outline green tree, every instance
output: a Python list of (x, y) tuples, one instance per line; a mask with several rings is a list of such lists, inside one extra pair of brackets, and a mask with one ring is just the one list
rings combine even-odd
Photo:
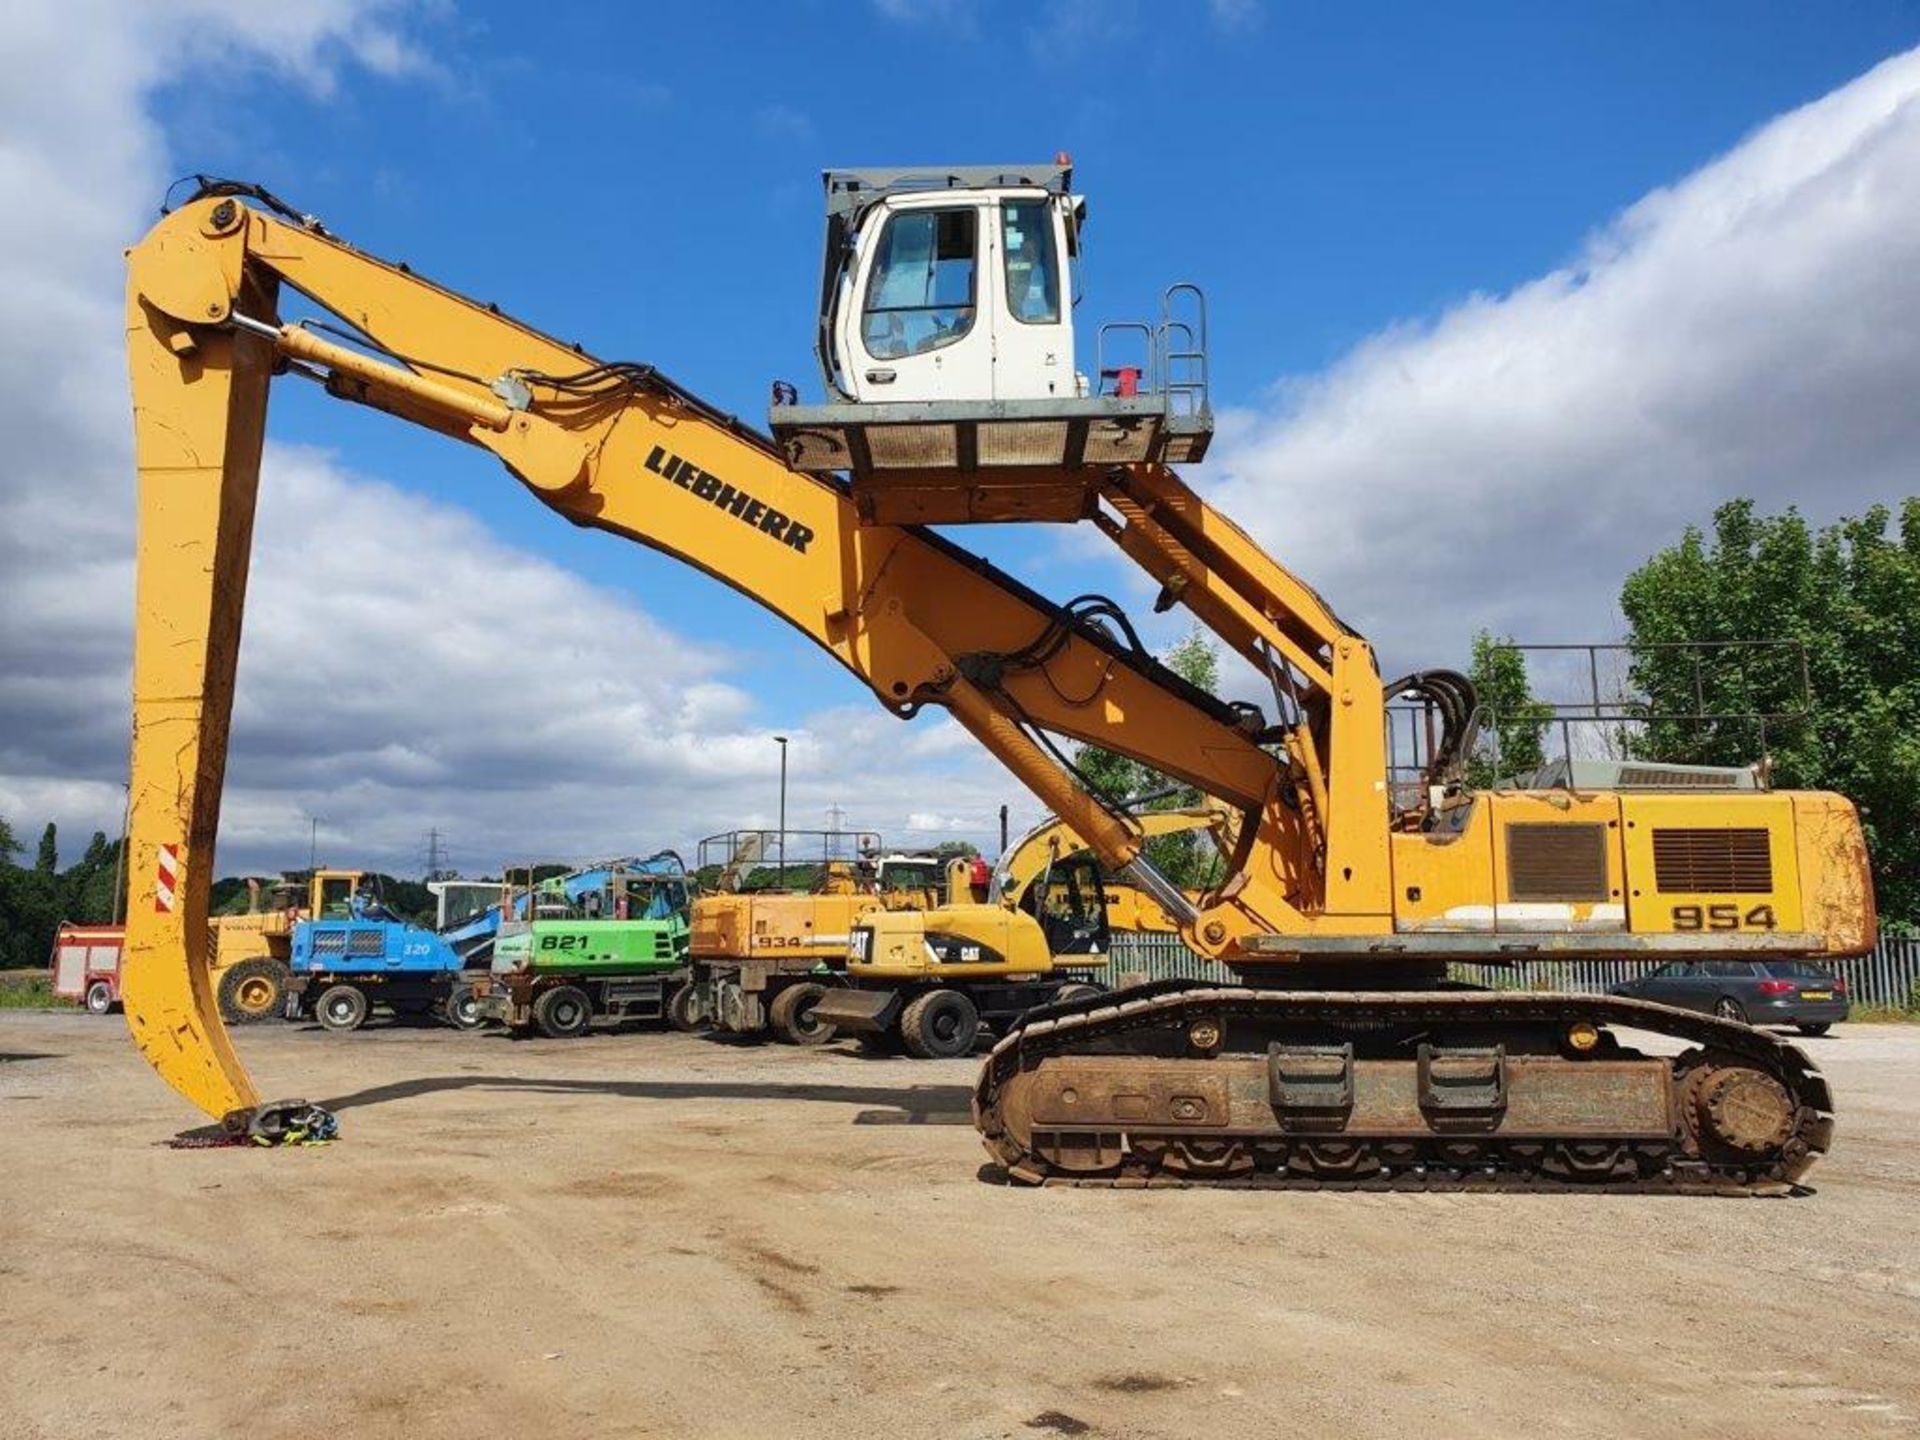
[(1532, 696), (1525, 657), (1510, 637), (1496, 637), (1483, 628), (1472, 639), (1471, 677), (1484, 713), (1484, 727), (1466, 767), (1469, 786), (1487, 788), (1500, 780), (1537, 770), (1545, 763), (1544, 739), (1553, 708)]
[[(1166, 793), (1143, 808), (1152, 810), (1175, 809), (1199, 803), (1203, 797), (1197, 788), (1180, 784), (1153, 768), (1125, 756), (1090, 745), (1080, 745), (1073, 754), (1074, 763), (1100, 796), (1114, 804), (1144, 795)], [(1145, 845), (1148, 860), (1182, 888), (1201, 888), (1218, 880), (1222, 868), (1219, 856), (1204, 833), (1187, 833), (1155, 838)], [(1216, 645), (1197, 627), (1162, 656), (1163, 663), (1188, 682), (1212, 695), (1218, 688), (1219, 653)]]
[(85, 923), (106, 923), (115, 917), (114, 873), (119, 844), (111, 844), (97, 831), (82, 858), (66, 871), (57, 871), (57, 829), (50, 823), (44, 830), (33, 867), (17, 866), (11, 858), (20, 848), (9, 825), (0, 818), (0, 968), (37, 968), (47, 964), (56, 928), (62, 919)]
[(1635, 649), (1632, 678), (1654, 714), (1791, 715), (1804, 710), (1799, 652), (1734, 646), (1696, 661), (1689, 652), (1650, 648), (1675, 642), (1798, 641), (1805, 649), (1810, 715), (1804, 720), (1647, 721), (1635, 746), (1647, 759), (1739, 765), (1767, 756), (1776, 785), (1837, 790), (1859, 804), (1870, 844), (1880, 913), (1895, 924), (1920, 922), (1920, 663), (1920, 497), (1900, 504), (1897, 532), (1889, 533), (1894, 514), (1883, 505), (1816, 531), (1793, 509), (1776, 516), (1758, 515), (1751, 500), (1735, 500), (1716, 510), (1711, 539), (1693, 526), (1626, 579), (1621, 601)]

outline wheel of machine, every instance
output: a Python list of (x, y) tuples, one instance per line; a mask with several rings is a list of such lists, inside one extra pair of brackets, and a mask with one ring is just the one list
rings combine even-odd
[(218, 990), (218, 1000), (222, 1018), (230, 1025), (257, 1023), (275, 1017), (280, 1013), (285, 996), (287, 974), (280, 962), (270, 959), (252, 959), (233, 965), (221, 975)]
[(1083, 1000), (1103, 993), (1098, 986), (1083, 982), (1074, 982), (1063, 985), (1056, 993), (1052, 1003), (1060, 1003)]
[(322, 1027), (335, 1032), (349, 1032), (357, 1029), (364, 1023), (370, 1008), (366, 993), (354, 985), (337, 984), (326, 989), (316, 1000), (314, 1010), (316, 1019)]
[(695, 1033), (711, 1028), (711, 1020), (704, 1012), (696, 984), (688, 980), (673, 992), (668, 1004), (667, 1017), (672, 1029), (686, 1033)]
[(967, 995), (954, 990), (936, 989), (919, 996), (907, 1005), (900, 1019), (901, 1038), (907, 1052), (917, 1058), (954, 1058), (969, 1054), (977, 1037), (980, 1023), (977, 1009)]
[(484, 1019), (481, 1013), (477, 994), (470, 983), (455, 984), (449, 995), (445, 1007), (445, 1014), (448, 1021), (454, 1028), (462, 1030), (475, 1030), (483, 1027)]
[(805, 982), (788, 986), (775, 997), (770, 1008), (770, 1023), (777, 1036), (785, 1042), (802, 1046), (820, 1045), (835, 1038), (835, 1026), (814, 1018), (813, 1009), (826, 994), (826, 986), (813, 982)]
[(1815, 1037), (1826, 1035), (1831, 1027), (1831, 1022), (1821, 1022), (1817, 1023), (1799, 1023), (1796, 1028), (1803, 1035)]
[(112, 988), (108, 981), (96, 980), (87, 987), (84, 999), (85, 1007), (91, 1014), (102, 1015), (109, 1013), (114, 1002)]
[(586, 1033), (592, 1020), (592, 1005), (587, 993), (575, 986), (563, 985), (543, 992), (536, 1000), (533, 1007), (535, 1024), (542, 1034), (550, 1038), (575, 1038)]
[(1715, 1004), (1714, 1013), (1720, 1018), (1741, 1023), (1747, 1023), (1747, 1015), (1740, 1003), (1731, 997), (1724, 997)]

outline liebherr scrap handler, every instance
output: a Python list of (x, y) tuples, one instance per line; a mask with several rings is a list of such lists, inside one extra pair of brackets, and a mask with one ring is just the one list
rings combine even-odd
[[(1075, 365), (1071, 274), (1085, 214), (1064, 160), (1055, 166), (831, 172), (817, 345), (830, 402), (805, 408), (777, 386), (769, 438), (704, 403), (648, 363), (607, 363), (347, 244), (258, 187), (209, 182), (131, 250), (127, 318), (140, 496), (127, 1020), (144, 1054), (195, 1105), (238, 1126), (275, 1129), (227, 1040), (207, 978), (205, 921), (268, 389), (284, 373), (490, 452), (561, 516), (661, 549), (748, 594), (816, 641), (900, 717), (941, 705), (1117, 871), (1140, 883), (1240, 983), (1153, 986), (1031, 1012), (997, 1043), (979, 1079), (974, 1117), (992, 1155), (1015, 1180), (1099, 1183), (1486, 1183), (1752, 1192), (1787, 1187), (1829, 1146), (1829, 1088), (1797, 1047), (1737, 1024), (1619, 999), (1462, 990), (1445, 985), (1447, 962), (1590, 956), (1853, 955), (1876, 937), (1864, 844), (1854, 807), (1835, 794), (1634, 789), (1473, 792), (1459, 778), (1475, 697), (1458, 675), (1425, 671), (1383, 682), (1369, 644), (1168, 467), (1203, 457), (1209, 436), (1204, 308), (1193, 286), (1170, 289), (1142, 360), (1085, 383)], [(1153, 660), (1110, 601), (1053, 603), (925, 526), (1016, 519), (1090, 524), (1273, 685), (1273, 715), (1202, 692)], [(1085, 788), (1052, 749), (1055, 736), (1092, 742), (1197, 788), (1240, 817), (1224, 883), (1191, 902), (1147, 862), (1132, 818)], [(1423, 695), (1447, 721), (1415, 808), (1391, 809), (1383, 730), (1388, 697)], [(1634, 1028), (1689, 1042), (1676, 1058), (1640, 1053), (1619, 1033)], [(326, 318), (293, 318), (296, 296)]]

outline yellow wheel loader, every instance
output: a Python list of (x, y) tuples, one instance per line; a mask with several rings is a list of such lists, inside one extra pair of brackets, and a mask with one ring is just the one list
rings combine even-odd
[(301, 920), (348, 914), (363, 877), (362, 872), (322, 869), (314, 871), (303, 881), (248, 879), (249, 905), (246, 913), (216, 916), (211, 921), (210, 975), (222, 1018), (229, 1024), (250, 1024), (282, 1015), (291, 976), (291, 949), (294, 926)]

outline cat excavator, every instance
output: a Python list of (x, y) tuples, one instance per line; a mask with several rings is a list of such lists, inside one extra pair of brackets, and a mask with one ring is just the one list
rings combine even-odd
[[(1153, 322), (1101, 329), (1092, 378), (1077, 369), (1073, 296), (1087, 213), (1064, 156), (1052, 165), (831, 172), (816, 344), (826, 403), (776, 385), (767, 434), (703, 401), (648, 362), (603, 360), (349, 244), (261, 187), (206, 179), (128, 252), (127, 330), (139, 498), (127, 1019), (140, 1050), (186, 1099), (236, 1132), (272, 1141), (295, 1111), (262, 1103), (227, 1037), (208, 978), (206, 917), (268, 397), (284, 376), (488, 452), (560, 517), (659, 549), (748, 595), (815, 642), (900, 718), (940, 707), (1085, 840), (1106, 870), (1144, 889), (1223, 975), (1082, 997), (1025, 1013), (998, 1038), (977, 1080), (973, 1117), (995, 1166), (1023, 1183), (1528, 1187), (1778, 1193), (1801, 1178), (1831, 1143), (1829, 1086), (1797, 1046), (1741, 1024), (1620, 998), (1472, 989), (1448, 982), (1448, 965), (1581, 957), (1841, 957), (1869, 950), (1877, 930), (1861, 825), (1843, 796), (1680, 779), (1473, 789), (1462, 778), (1478, 711), (1471, 684), (1444, 669), (1383, 678), (1369, 643), (1172, 468), (1204, 459), (1211, 433), (1203, 296), (1173, 285)], [(1213, 696), (1158, 663), (1111, 600), (1051, 601), (930, 527), (1015, 520), (1089, 525), (1271, 688), (1271, 708)], [(1061, 740), (1095, 744), (1195, 789), (1237, 817), (1221, 882), (1191, 900), (1148, 859), (1136, 817), (1077, 773)], [(1386, 757), (1387, 701), (1404, 695), (1439, 717), (1422, 781), (1403, 805)]]

